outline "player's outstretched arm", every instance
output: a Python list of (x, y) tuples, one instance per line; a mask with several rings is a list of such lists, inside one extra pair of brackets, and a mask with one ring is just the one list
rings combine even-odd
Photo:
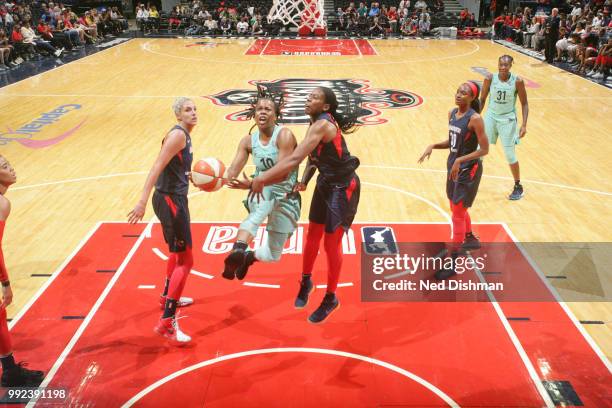
[(135, 223), (139, 221), (143, 218), (148, 200), (152, 190), (159, 176), (165, 167), (175, 155), (179, 153), (186, 145), (186, 139), (184, 133), (178, 129), (170, 132), (166, 137), (162, 145), (162, 148), (147, 177), (140, 199), (132, 211), (128, 215), (128, 223)]

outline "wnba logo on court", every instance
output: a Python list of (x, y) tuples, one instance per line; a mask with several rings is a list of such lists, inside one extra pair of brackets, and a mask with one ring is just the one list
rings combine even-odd
[(0, 133), (0, 145), (5, 145), (12, 141), (15, 141), (29, 148), (38, 148), (47, 147), (58, 143), (70, 136), (81, 127), (87, 118), (84, 119), (74, 127), (56, 136), (43, 139), (34, 139), (34, 136), (45, 130), (46, 127), (60, 120), (65, 115), (74, 110), (81, 109), (81, 105), (75, 104), (62, 105), (51, 111), (44, 113), (36, 119), (14, 130), (7, 126), (7, 132)]
[[(204, 96), (218, 106), (249, 105), (256, 94), (255, 87), (262, 86), (273, 92), (282, 93), (284, 97), (284, 104), (283, 115), (280, 122), (287, 124), (310, 124), (310, 117), (304, 113), (304, 106), (308, 96), (312, 90), (318, 87), (329, 87), (339, 94), (350, 92), (361, 98), (362, 102), (361, 112), (358, 122), (362, 125), (379, 125), (389, 121), (381, 117), (381, 109), (403, 109), (416, 107), (423, 103), (422, 97), (411, 92), (400, 90), (371, 88), (369, 80), (351, 79), (339, 79), (335, 80), (319, 79), (289, 78), (291, 79), (263, 80), (248, 81), (255, 89), (235, 89), (223, 91), (214, 95)], [(247, 121), (248, 109), (227, 115), (226, 119), (233, 121)], [(338, 110), (342, 111), (344, 105), (340, 104)]]

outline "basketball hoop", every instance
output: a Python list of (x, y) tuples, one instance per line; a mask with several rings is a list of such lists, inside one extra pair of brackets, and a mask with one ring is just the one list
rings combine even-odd
[(276, 21), (280, 21), (286, 26), (294, 26), (298, 28), (298, 32), (300, 36), (306, 36), (313, 33), (317, 36), (325, 36), (327, 32), (326, 22), (323, 20), (324, 14), (324, 0), (274, 0), (270, 11), (267, 18), (269, 23)]

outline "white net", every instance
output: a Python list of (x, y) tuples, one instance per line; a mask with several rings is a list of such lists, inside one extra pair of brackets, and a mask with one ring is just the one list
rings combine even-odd
[(299, 28), (306, 27), (311, 30), (322, 28), (326, 26), (324, 19), (324, 10), (323, 8), (324, 0), (274, 0), (272, 7), (268, 15), (268, 22), (281, 21), (286, 26), (294, 26)]

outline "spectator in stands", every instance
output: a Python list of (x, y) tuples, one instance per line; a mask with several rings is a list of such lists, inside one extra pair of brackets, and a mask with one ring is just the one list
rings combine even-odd
[(606, 74), (612, 66), (612, 37), (608, 37), (607, 43), (600, 47), (600, 49), (594, 63), (593, 68), (587, 75), (592, 77), (594, 79), (603, 79), (607, 76)]
[(168, 23), (168, 32), (172, 32), (173, 28), (172, 29), (173, 25), (178, 29), (181, 25), (181, 21), (179, 17), (178, 7), (174, 6), (171, 11), (169, 16)]
[(118, 7), (114, 6), (111, 9), (110, 14), (111, 18), (116, 24), (119, 28), (119, 33), (124, 32), (122, 31), (127, 30), (128, 26), (128, 22), (118, 9)]
[(337, 31), (341, 31), (345, 29), (346, 27), (345, 14), (341, 7), (338, 7), (336, 13), (336, 27)]
[(56, 48), (63, 48), (67, 50), (72, 50), (73, 46), (69, 39), (69, 37), (60, 31), (54, 33), (52, 29), (49, 24), (41, 19), (37, 27), (37, 30), (43, 40), (48, 41)]
[(12, 58), (14, 58), (14, 53), (13, 46), (9, 42), (7, 35), (4, 29), (0, 29), (0, 67), (5, 69), (9, 69), (18, 65), (17, 63), (12, 61)]
[(159, 30), (160, 15), (155, 5), (151, 5), (149, 9), (149, 18), (148, 16), (149, 26), (151, 30), (151, 31), (155, 31), (157, 34)]
[(540, 30), (540, 26), (536, 17), (532, 17), (530, 22), (525, 26), (525, 30), (523, 33), (523, 46), (526, 48), (532, 48), (532, 42), (533, 36)]
[(468, 19), (469, 19), (469, 14), (470, 14), (467, 7), (462, 9), (459, 15), (459, 28), (461, 29), (465, 27)]
[(540, 51), (544, 48), (545, 44), (546, 29), (546, 25), (547, 24), (538, 22), (537, 25), (538, 29), (533, 37), (532, 42), (532, 46), (534, 50), (539, 52)]
[(558, 39), (560, 21), (560, 17), (558, 15), (558, 8), (553, 8), (548, 22), (547, 23), (546, 33), (545, 54), (546, 60), (548, 63), (552, 63), (555, 55), (556, 55), (556, 50), (555, 46)]
[(368, 9), (367, 8), (363, 2), (360, 2), (359, 7), (357, 10), (358, 17), (366, 17), (368, 13)]
[(391, 6), (387, 16), (390, 29), (390, 30), (393, 34), (397, 33), (397, 28), (398, 17), (396, 7)]
[(144, 4), (141, 3), (138, 7), (136, 14), (136, 21), (137, 25), (140, 29), (143, 32), (147, 30), (147, 27), (149, 15), (149, 11), (145, 8)]
[(371, 37), (384, 35), (386, 38), (386, 32), (379, 22), (379, 16), (378, 18), (377, 16), (373, 18), (372, 24), (369, 29), (369, 34)]
[(433, 11), (437, 13), (438, 12), (444, 12), (445, 8), (444, 3), (442, 0), (435, 0), (435, 2), (433, 5)]
[(571, 11), (570, 15), (579, 17), (582, 13), (582, 7), (580, 1), (576, 1), (573, 3), (573, 7)]
[(221, 31), (222, 35), (230, 35), (231, 33), (232, 26), (230, 20), (226, 17), (222, 17), (221, 20), (219, 28)]
[(58, 57), (60, 57), (64, 49), (57, 49), (48, 42), (35, 35), (35, 33), (31, 26), (29, 21), (25, 21), (20, 30), (23, 39), (22, 41), (26, 44), (31, 44), (35, 45), (37, 49), (43, 50)]
[(261, 17), (262, 16), (258, 17), (252, 25), (252, 34), (255, 35), (259, 35), (263, 34), (263, 28), (261, 22)]
[(425, 35), (429, 33), (431, 26), (430, 17), (429, 13), (425, 12), (422, 12), (420, 16), (419, 21), (419, 25), (418, 30), (420, 35)]
[(69, 38), (72, 44), (78, 47), (82, 47), (85, 43), (85, 31), (72, 22), (69, 17), (69, 13), (67, 12), (62, 14), (60, 19), (57, 20), (54, 32), (55, 31), (60, 31), (66, 34)]
[(375, 2), (374, 1), (371, 5), (370, 12), (369, 10), (368, 17), (372, 18), (377, 17), (379, 16), (380, 12), (379, 4)]
[(471, 13), (468, 19), (465, 24), (465, 28), (468, 28), (472, 29), (477, 27), (478, 25), (476, 21), (474, 13)]
[(567, 53), (570, 43), (569, 34), (565, 28), (561, 27), (559, 30), (559, 39), (556, 44), (556, 52), (557, 50), (556, 58), (553, 60), (556, 62), (561, 61), (565, 53)]
[(212, 16), (209, 16), (207, 20), (205, 21), (204, 25), (204, 29), (207, 33), (212, 34), (216, 34), (218, 30), (218, 26), (217, 21), (212, 19)]
[(240, 22), (237, 23), (236, 30), (238, 35), (245, 35), (248, 33), (249, 29), (248, 19), (247, 17), (243, 17)]
[[(77, 27), (84, 30), (86, 39), (95, 44), (98, 40), (97, 26), (91, 21), (90, 12), (86, 10), (85, 15), (77, 19)], [(89, 16), (91, 23), (88, 23), (87, 19)], [(145, 25), (146, 28), (146, 22)]]
[(417, 1), (414, 6), (416, 11), (417, 11), (428, 8), (427, 7), (427, 3), (423, 0), (417, 0)]
[(405, 36), (416, 36), (418, 33), (418, 21), (416, 16), (412, 16), (411, 20), (407, 18), (401, 30), (401, 34)]

